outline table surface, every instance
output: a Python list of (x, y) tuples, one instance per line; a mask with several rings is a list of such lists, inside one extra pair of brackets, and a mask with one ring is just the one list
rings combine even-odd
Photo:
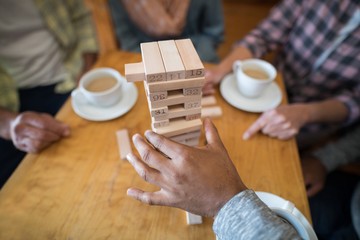
[[(56, 117), (71, 126), (72, 131), (71, 136), (60, 141), (38, 154), (28, 154), (10, 179), (0, 192), (0, 239), (216, 239), (212, 229), (212, 219), (204, 217), (204, 224), (187, 226), (184, 211), (172, 208), (149, 206), (132, 199), (126, 195), (127, 187), (134, 186), (149, 190), (156, 190), (156, 187), (144, 182), (136, 173), (128, 162), (120, 159), (115, 132), (126, 127), (130, 134), (141, 133), (150, 128), (150, 119), (143, 84), (136, 83), (140, 95), (132, 111), (117, 119), (103, 122), (94, 122), (83, 119), (75, 114), (71, 106), (71, 99), (67, 101)], [(245, 112), (229, 106), (217, 91), (215, 96), (217, 100), (216, 105), (221, 106), (224, 115), (213, 120), (236, 167), (246, 185), (254, 190), (274, 193), (290, 201), (310, 220), (310, 214), (295, 140), (281, 141), (259, 134), (244, 142), (241, 137), (243, 132), (255, 121), (259, 114)], [(113, 51), (101, 56), (96, 67), (112, 67), (124, 74), (124, 64), (142, 61), (140, 54)], [(279, 75), (277, 81), (283, 90), (285, 89)], [(282, 103), (287, 102), (284, 97)]]

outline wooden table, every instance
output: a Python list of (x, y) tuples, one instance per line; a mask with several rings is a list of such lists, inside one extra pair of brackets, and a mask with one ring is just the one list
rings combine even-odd
[[(132, 110), (121, 118), (104, 122), (93, 122), (82, 119), (74, 113), (69, 99), (56, 117), (71, 126), (72, 132), (71, 136), (51, 146), (39, 154), (28, 154), (0, 193), (0, 239), (215, 239), (212, 229), (212, 219), (206, 219), (202, 225), (186, 226), (185, 212), (181, 210), (164, 207), (148, 206), (126, 196), (127, 187), (134, 186), (149, 190), (157, 189), (142, 180), (127, 161), (120, 161), (115, 132), (120, 129), (127, 128), (131, 134), (142, 133), (150, 127), (150, 119), (142, 83), (136, 83), (139, 94), (138, 101)], [(256, 190), (271, 192), (291, 201), (310, 220), (310, 214), (295, 140), (279, 141), (260, 134), (247, 141), (243, 141), (241, 136), (246, 129), (259, 115), (241, 111), (228, 105), (218, 93), (216, 93), (217, 103), (223, 109), (223, 116), (213, 120), (216, 125), (233, 161), (247, 186)], [(124, 74), (124, 64), (141, 61), (141, 55), (121, 52), (110, 52), (100, 58), (97, 65), (115, 68)], [(282, 87), (281, 79), (277, 79)]]

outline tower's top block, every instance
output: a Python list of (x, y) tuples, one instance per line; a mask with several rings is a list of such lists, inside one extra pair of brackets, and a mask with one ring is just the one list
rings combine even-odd
[(180, 40), (170, 40), (155, 42), (141, 43), (142, 63), (130, 64), (125, 64), (125, 75), (128, 82), (141, 81), (146, 80), (148, 84), (156, 82), (177, 80), (204, 77), (204, 67), (190, 39), (184, 39)]

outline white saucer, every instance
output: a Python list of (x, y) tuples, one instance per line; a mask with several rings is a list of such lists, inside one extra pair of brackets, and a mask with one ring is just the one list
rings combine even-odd
[(78, 89), (73, 90), (71, 95), (72, 97), (72, 106), (76, 114), (85, 119), (93, 121), (104, 121), (114, 119), (123, 115), (129, 111), (135, 104), (138, 96), (138, 92), (136, 86), (132, 83), (127, 83), (124, 79), (122, 90), (122, 96), (119, 102), (109, 107), (97, 107), (87, 102), (83, 99), (81, 99), (83, 96)]
[(281, 91), (278, 85), (274, 82), (270, 84), (270, 85), (259, 98), (248, 98), (241, 95), (237, 88), (236, 79), (234, 74), (229, 74), (224, 77), (221, 83), (220, 88), (220, 92), (222, 96), (228, 103), (234, 107), (245, 111), (252, 112), (263, 112), (272, 109), (276, 107), (281, 103), (282, 95)]
[(295, 228), (302, 239), (309, 240), (316, 240), (318, 239), (311, 225), (300, 211), (295, 207), (293, 203), (271, 193), (257, 191), (256, 193), (259, 198), (272, 210), (279, 216), (289, 222)]

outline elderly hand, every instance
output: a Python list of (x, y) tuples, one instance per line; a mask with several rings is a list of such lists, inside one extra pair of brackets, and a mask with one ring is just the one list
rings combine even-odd
[(243, 135), (243, 139), (246, 140), (261, 130), (262, 133), (278, 139), (285, 140), (289, 139), (297, 134), (302, 126), (304, 126), (308, 121), (309, 116), (307, 106), (304, 104), (295, 104), (291, 105), (287, 105), (279, 106), (278, 108), (264, 112), (246, 131)]
[(327, 172), (326, 168), (325, 167), (321, 162), (319, 159), (312, 157), (307, 157), (301, 160), (303, 174), (307, 192), (308, 197), (311, 197), (315, 195), (320, 191), (323, 189), (326, 180)]
[(140, 176), (146, 181), (160, 187), (160, 190), (156, 192), (147, 192), (134, 188), (128, 189), (128, 195), (142, 202), (152, 205), (162, 205), (180, 208), (193, 213), (204, 216), (215, 216), (225, 203), (238, 193), (246, 189), (224, 147), (215, 127), (210, 120), (206, 119), (204, 125), (207, 145), (203, 147), (195, 148), (176, 143), (164, 137), (149, 131), (145, 133), (146, 140), (138, 134), (133, 136), (133, 141), (142, 159), (133, 154), (128, 154), (128, 159)]
[(36, 153), (45, 148), (54, 142), (70, 134), (70, 128), (66, 125), (58, 121), (48, 114), (43, 113), (29, 112), (23, 112), (16, 117), (10, 124), (10, 133), (11, 139), (14, 145), (19, 149), (26, 152), (32, 153)]
[(215, 69), (210, 70), (206, 69), (205, 74), (205, 83), (202, 89), (202, 92), (204, 96), (207, 95), (211, 95), (215, 93), (215, 87), (221, 80), (223, 76), (224, 75)]

